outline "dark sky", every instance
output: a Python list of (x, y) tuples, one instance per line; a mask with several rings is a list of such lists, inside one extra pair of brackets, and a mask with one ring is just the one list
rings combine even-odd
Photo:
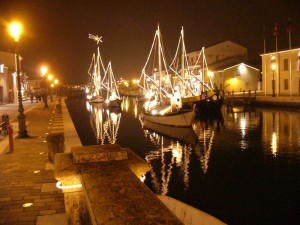
[(263, 26), (267, 27), (265, 32), (267, 47), (267, 51), (275, 51), (275, 41), (273, 36), (274, 24), (278, 23), (279, 34), (278, 39), (278, 49), (288, 49), (288, 36), (286, 29), (289, 17), (293, 25), (292, 36), (292, 47), (300, 47), (300, 27), (299, 0), (257, 0), (237, 1), (211, 0), (207, 1), (195, 0), (191, 1), (187, 0), (100, 0), (96, 1), (82, 0), (0, 0), (0, 50), (12, 51), (12, 42), (5, 28), (5, 24), (15, 19), (22, 21), (24, 26), (24, 34), (20, 42), (23, 61), (22, 67), (30, 77), (35, 76), (40, 73), (40, 67), (43, 62), (48, 63), (51, 67), (51, 71), (65, 83), (88, 83), (88, 70), (92, 54), (96, 49), (96, 43), (88, 38), (89, 33), (101, 36), (103, 41), (100, 47), (105, 64), (111, 59), (115, 76), (125, 78), (134, 77), (138, 78), (146, 61), (158, 23), (159, 22), (168, 63), (174, 55), (182, 26), (185, 32), (185, 43), (188, 52), (200, 50), (202, 46), (209, 46), (216, 43), (229, 40), (245, 46), (248, 50), (250, 61), (260, 61), (259, 54), (263, 52)]

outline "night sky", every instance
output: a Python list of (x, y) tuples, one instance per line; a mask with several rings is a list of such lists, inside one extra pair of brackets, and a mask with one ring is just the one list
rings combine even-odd
[(289, 17), (292, 24), (292, 47), (300, 47), (300, 25), (299, 0), (260, 0), (237, 1), (211, 0), (207, 1), (155, 0), (146, 1), (142, 0), (101, 0), (95, 1), (78, 0), (0, 0), (0, 51), (13, 51), (13, 43), (5, 27), (7, 23), (17, 19), (23, 22), (24, 32), (20, 42), (20, 51), (23, 58), (22, 67), (30, 78), (39, 75), (41, 64), (46, 63), (51, 67), (51, 72), (66, 84), (88, 83), (88, 70), (92, 55), (96, 49), (96, 43), (88, 38), (89, 33), (101, 36), (103, 41), (100, 46), (105, 65), (111, 60), (114, 73), (118, 78), (139, 78), (142, 69), (146, 61), (158, 23), (162, 33), (168, 63), (174, 56), (182, 25), (185, 32), (185, 43), (188, 52), (196, 51), (208, 46), (227, 40), (233, 41), (247, 48), (250, 62), (254, 64), (260, 63), (260, 55), (263, 51), (264, 25), (267, 47), (267, 51), (275, 51), (275, 39), (273, 35), (274, 27), (277, 21), (279, 30), (278, 41), (278, 50), (288, 49), (288, 34), (286, 30)]

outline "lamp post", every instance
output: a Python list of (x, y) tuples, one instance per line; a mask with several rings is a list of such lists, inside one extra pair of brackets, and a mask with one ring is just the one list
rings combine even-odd
[(48, 108), (47, 99), (47, 87), (46, 89), (47, 84), (46, 81), (47, 83), (46, 77), (47, 71), (48, 73), (48, 68), (46, 66), (42, 66), (41, 69), (42, 76), (44, 79), (44, 94), (43, 98), (44, 104), (45, 102), (44, 108)]
[[(49, 82), (51, 82), (53, 79), (53, 75), (51, 74), (49, 74), (48, 77), (47, 77)], [(54, 86), (50, 85), (51, 86), (51, 90), (50, 95), (51, 102), (53, 102), (52, 91), (53, 87)]]
[(28, 138), (29, 136), (27, 133), (26, 127), (26, 123), (25, 119), (26, 117), (24, 114), (24, 108), (22, 102), (21, 83), (20, 73), (19, 44), (19, 40), (21, 35), (22, 29), (22, 25), (16, 22), (12, 22), (14, 23), (10, 24), (9, 29), (11, 35), (14, 39), (16, 46), (15, 50), (16, 54), (16, 69), (17, 77), (18, 97), (18, 109), (19, 115), (17, 116), (19, 124), (19, 127), (18, 138)]
[(273, 61), (272, 66), (273, 75), (272, 80), (272, 97), (275, 97), (275, 78), (274, 74), (275, 76), (276, 65)]

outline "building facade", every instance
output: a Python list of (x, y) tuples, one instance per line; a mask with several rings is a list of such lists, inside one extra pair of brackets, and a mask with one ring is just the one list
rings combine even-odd
[[(210, 79), (216, 88), (223, 90), (226, 92), (231, 92), (250, 91), (248, 90), (255, 91), (261, 90), (260, 73), (259, 69), (258, 69), (246, 64), (247, 58), (247, 48), (230, 41), (225, 41), (215, 45), (205, 48), (205, 57), (208, 68), (210, 76), (205, 76), (204, 81), (208, 83)], [(197, 60), (200, 51), (196, 51), (188, 54), (189, 65), (193, 66)]]
[(18, 96), (17, 93), (17, 87), (16, 66), (16, 55), (12, 53), (0, 51), (0, 102), (3, 103), (9, 103), (17, 101)]
[(232, 91), (236, 92), (249, 91), (259, 91), (261, 90), (260, 79), (260, 70), (244, 63), (240, 63), (229, 67), (222, 69), (224, 70), (218, 71), (219, 76), (221, 73), (223, 80), (222, 80), (224, 87), (224, 91), (228, 92), (232, 92)]
[[(247, 60), (247, 48), (230, 41), (225, 41), (205, 48), (205, 51), (206, 61), (210, 68), (211, 67), (217, 67), (220, 65), (224, 65), (224, 63), (234, 62), (239, 63), (237, 62), (242, 62)], [(201, 51), (195, 51), (187, 54), (190, 66), (194, 65), (200, 52)]]
[(275, 52), (261, 55), (262, 59), (262, 83), (263, 83), (262, 87), (264, 95), (281, 96), (295, 96), (300, 95), (300, 48), (295, 48), (297, 49), (292, 49), (284, 51)]

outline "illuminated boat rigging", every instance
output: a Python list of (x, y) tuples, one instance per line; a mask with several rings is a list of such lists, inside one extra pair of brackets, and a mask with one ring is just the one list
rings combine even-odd
[(114, 74), (113, 74), (111, 62), (109, 62), (107, 69), (105, 72), (105, 76), (104, 76), (102, 84), (103, 88), (106, 92), (106, 94), (105, 105), (109, 107), (120, 107), (121, 105), (122, 100), (120, 96), (115, 78)]
[(186, 127), (191, 126), (196, 114), (194, 107), (187, 109), (182, 109), (181, 96), (178, 89), (173, 87), (171, 83), (171, 77), (168, 72), (167, 64), (165, 58), (160, 30), (158, 25), (154, 38), (150, 52), (145, 65), (142, 71), (139, 84), (143, 89), (146, 101), (144, 103), (142, 111), (143, 119), (156, 123), (172, 126)]
[(86, 89), (86, 94), (87, 98), (90, 103), (103, 103), (104, 99), (102, 95), (102, 76), (104, 75), (105, 69), (101, 56), (99, 47), (99, 43), (102, 42), (101, 37), (96, 36), (91, 34), (89, 34), (89, 39), (91, 39), (97, 42), (97, 54), (93, 54), (91, 63), (88, 71), (89, 77), (89, 84), (87, 88)]
[(172, 70), (174, 74), (173, 78), (174, 82), (174, 86), (178, 87), (181, 95), (181, 100), (184, 108), (186, 105), (196, 104), (198, 113), (201, 113), (208, 110), (219, 111), (223, 103), (224, 95), (223, 91), (217, 89), (213, 84), (211, 79), (212, 73), (208, 69), (204, 50), (204, 46), (198, 56), (196, 61), (193, 66), (190, 66), (187, 55), (184, 40), (184, 32), (182, 28), (176, 52), (173, 60), (170, 66), (171, 72)]

